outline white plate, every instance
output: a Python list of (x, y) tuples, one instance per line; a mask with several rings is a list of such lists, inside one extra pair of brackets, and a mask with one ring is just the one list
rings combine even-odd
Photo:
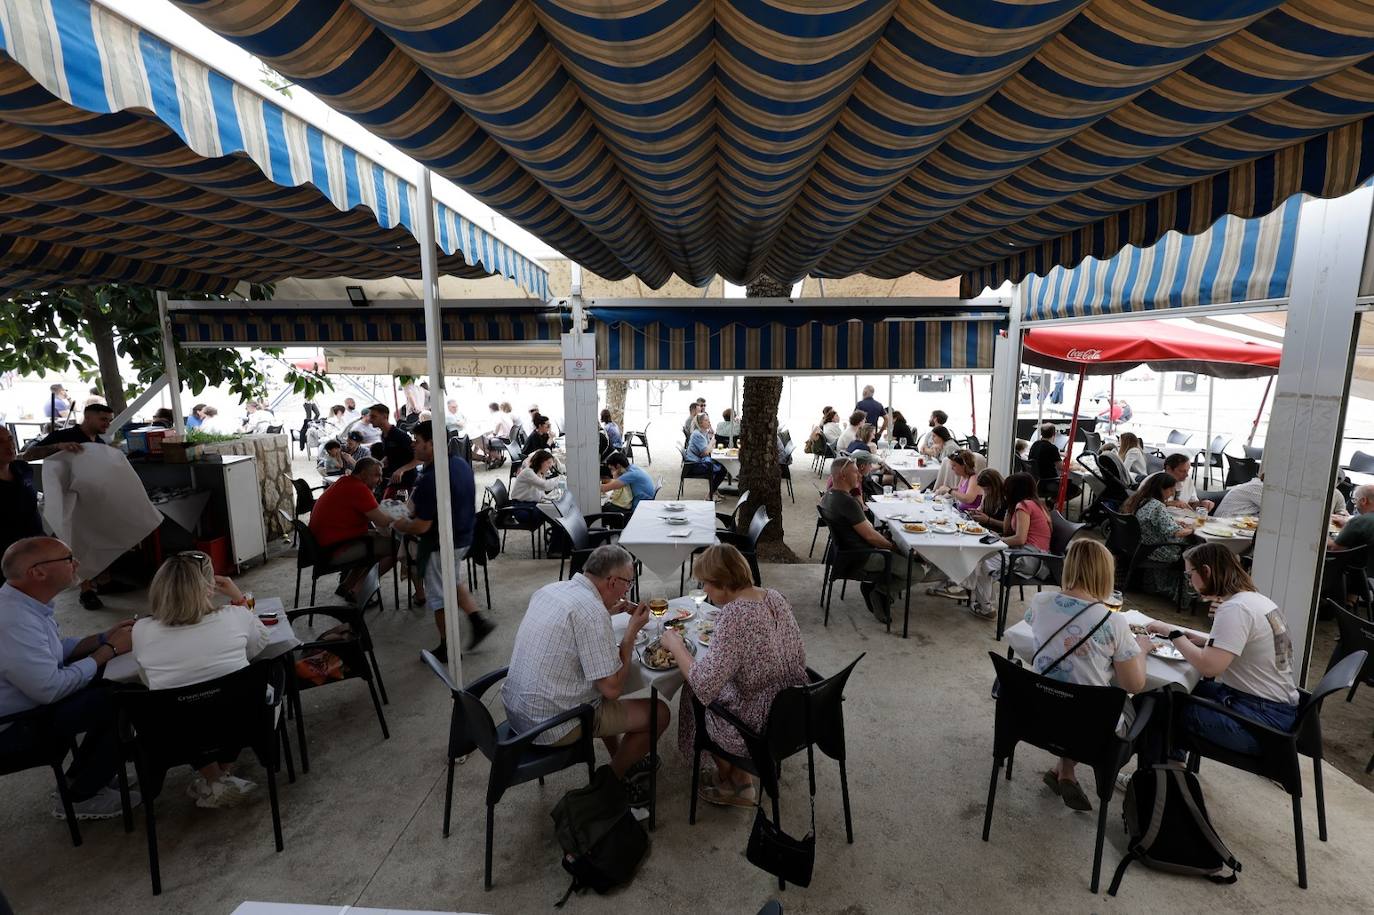
[(663, 506), (665, 511), (674, 512), (681, 512), (685, 511), (685, 505), (682, 503), (672, 502), (674, 503), (667, 503)]
[(669, 517), (664, 519), (667, 524), (677, 526), (685, 525), (689, 523), (689, 520), (684, 517)]
[(1167, 641), (1155, 641), (1151, 654), (1169, 660), (1181, 661), (1185, 660), (1184, 656), (1177, 648)]
[(961, 533), (958, 529), (952, 526), (933, 525), (928, 527), (929, 532), (948, 535)]
[(674, 530), (667, 532), (667, 536), (673, 538), (685, 538), (691, 535), (691, 531), (681, 530)]

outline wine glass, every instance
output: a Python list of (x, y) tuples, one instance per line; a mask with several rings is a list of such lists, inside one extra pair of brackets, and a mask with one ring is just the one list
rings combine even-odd
[(706, 591), (700, 588), (695, 588), (688, 593), (688, 596), (694, 601), (697, 619), (701, 619), (702, 607), (707, 597)]
[(904, 437), (902, 437), (897, 439), (898, 448), (902, 450), (906, 449), (907, 445), (907, 439)]
[(663, 634), (665, 626), (663, 617), (667, 614), (668, 604), (667, 600), (660, 593), (656, 593), (649, 602), (649, 607), (650, 613), (658, 622), (658, 630), (660, 639)]
[(254, 612), (255, 608), (255, 597), (253, 591), (246, 591), (244, 595), (245, 606), (250, 612)]

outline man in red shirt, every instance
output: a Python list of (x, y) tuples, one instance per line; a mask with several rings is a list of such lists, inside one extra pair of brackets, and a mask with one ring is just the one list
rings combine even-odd
[[(370, 555), (379, 557), (379, 575), (384, 575), (395, 563), (393, 540), (389, 530), (393, 518), (380, 508), (372, 492), (383, 477), (381, 463), (370, 457), (358, 461), (351, 473), (338, 478), (321, 495), (310, 512), (309, 529), (322, 549), (329, 555), (332, 562), (339, 563), (360, 560)], [(342, 578), (337, 594), (351, 600), (357, 599), (356, 589), (366, 575), (367, 568), (352, 570)]]

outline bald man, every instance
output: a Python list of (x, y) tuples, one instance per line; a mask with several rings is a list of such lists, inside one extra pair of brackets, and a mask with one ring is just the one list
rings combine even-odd
[[(53, 706), (52, 730), (68, 740), (85, 733), (67, 775), (77, 819), (105, 819), (122, 814), (119, 792), (110, 785), (121, 762), (114, 726), (115, 716), (109, 692), (98, 683), (109, 660), (130, 651), (133, 620), (124, 620), (104, 632), (82, 638), (62, 638), (52, 610), (55, 597), (78, 582), (77, 563), (69, 546), (57, 538), (33, 537), (18, 540), (6, 550), (0, 562), (5, 581), (0, 588), (0, 717), (44, 706)], [(22, 722), (0, 726), (0, 751), (18, 751), (32, 746), (36, 738), (32, 724)], [(60, 802), (52, 815), (66, 818)], [(132, 792), (133, 803), (140, 803), (138, 792)]]

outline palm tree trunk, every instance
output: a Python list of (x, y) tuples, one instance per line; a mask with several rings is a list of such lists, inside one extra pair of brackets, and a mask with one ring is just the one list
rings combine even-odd
[[(759, 506), (767, 508), (770, 520), (760, 539), (759, 548), (760, 559), (770, 561), (797, 561), (783, 541), (784, 529), (782, 518), (781, 475), (778, 460), (778, 415), (783, 384), (781, 375), (744, 378), (740, 427), (740, 491), (750, 491), (750, 506), (745, 509), (740, 520), (745, 528)], [(768, 276), (760, 276), (746, 287), (746, 298), (788, 297), (790, 288)]]
[(606, 383), (607, 409), (611, 412), (613, 421), (624, 431), (624, 413), (628, 384), (628, 380), (623, 378), (610, 378)]

